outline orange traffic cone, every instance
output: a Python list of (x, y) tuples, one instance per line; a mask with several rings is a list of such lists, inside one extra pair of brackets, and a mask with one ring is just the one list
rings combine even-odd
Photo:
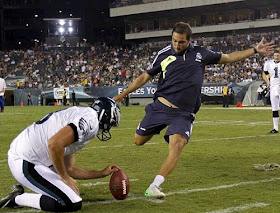
[(241, 102), (238, 102), (237, 105), (238, 108), (242, 108), (243, 106)]
[(21, 107), (25, 106), (24, 105), (23, 102), (20, 103)]
[(57, 107), (58, 105), (57, 101), (56, 103), (55, 101), (54, 106)]

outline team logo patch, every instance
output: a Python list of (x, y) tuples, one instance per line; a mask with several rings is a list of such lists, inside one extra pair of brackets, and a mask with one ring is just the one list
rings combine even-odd
[(201, 52), (200, 54), (199, 51), (196, 55), (196, 60), (194, 61), (201, 62), (202, 58)]

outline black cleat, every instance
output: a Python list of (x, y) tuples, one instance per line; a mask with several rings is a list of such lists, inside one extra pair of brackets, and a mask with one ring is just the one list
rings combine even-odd
[(274, 129), (269, 132), (270, 134), (274, 134), (278, 133), (278, 131)]
[(14, 185), (11, 189), (11, 191), (9, 195), (8, 195), (0, 201), (0, 208), (4, 208), (7, 207), (12, 208), (18, 206), (15, 202), (15, 197), (24, 193), (24, 188), (20, 185)]

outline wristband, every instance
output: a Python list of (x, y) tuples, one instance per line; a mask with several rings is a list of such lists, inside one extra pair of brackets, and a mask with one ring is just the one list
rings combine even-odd
[(253, 51), (254, 49), (254, 54), (258, 53), (258, 52), (254, 46)]

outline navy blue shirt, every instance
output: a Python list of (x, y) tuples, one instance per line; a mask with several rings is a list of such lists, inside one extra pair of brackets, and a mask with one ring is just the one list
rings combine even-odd
[(179, 107), (179, 108), (188, 112), (192, 112), (195, 110), (197, 101), (201, 94), (201, 89), (203, 81), (205, 66), (211, 64), (216, 64), (221, 57), (221, 53), (214, 52), (204, 47), (198, 46), (194, 46), (190, 44), (186, 51), (181, 55), (176, 55), (175, 51), (171, 45), (168, 46), (159, 51), (157, 56), (152, 64), (147, 71), (148, 75), (154, 76), (160, 72), (160, 77), (159, 79), (156, 93), (154, 95), (154, 100), (158, 97), (163, 97), (173, 104)]

